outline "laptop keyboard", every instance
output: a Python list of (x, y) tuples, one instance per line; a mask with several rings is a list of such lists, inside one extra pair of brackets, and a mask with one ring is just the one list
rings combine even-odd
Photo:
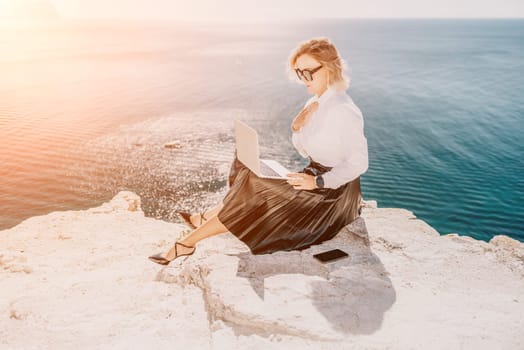
[(265, 163), (261, 161), (260, 164), (260, 170), (262, 175), (267, 176), (275, 176), (280, 177), (282, 176), (266, 164)]

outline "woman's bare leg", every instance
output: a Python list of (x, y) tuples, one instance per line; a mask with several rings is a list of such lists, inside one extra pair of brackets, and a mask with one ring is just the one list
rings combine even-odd
[(219, 211), (223, 208), (224, 205), (221, 201), (220, 204), (219, 204), (213, 208), (205, 212), (204, 216), (206, 217), (206, 220), (208, 220), (213, 217), (217, 215)]
[(193, 224), (197, 227), (201, 225), (201, 221), (203, 223), (212, 218), (215, 217), (222, 208), (223, 207), (223, 203), (221, 201), (221, 203), (211, 209), (204, 212), (204, 217), (202, 218), (200, 217), (200, 213), (195, 214), (191, 215), (190, 219)]
[[(228, 230), (220, 221), (216, 215), (207, 221), (199, 227), (191, 232), (189, 235), (178, 241), (183, 244), (190, 247), (194, 247), (196, 243), (205, 238), (215, 235), (223, 233), (228, 232)], [(177, 250), (179, 255), (181, 254), (190, 253), (194, 248), (187, 248), (181, 245), (177, 245)], [(173, 246), (166, 255), (166, 259), (170, 260), (174, 258), (176, 253), (175, 250), (175, 246)]]

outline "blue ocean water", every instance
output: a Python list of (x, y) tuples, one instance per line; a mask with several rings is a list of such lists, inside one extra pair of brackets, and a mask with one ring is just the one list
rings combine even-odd
[[(146, 215), (175, 221), (174, 210), (212, 206), (226, 190), (226, 178), (233, 151), (232, 119), (247, 119), (260, 133), (263, 155), (276, 158), (297, 171), (306, 163), (291, 146), (289, 124), (308, 97), (303, 86), (288, 77), (285, 64), (290, 51), (301, 41), (316, 36), (329, 36), (348, 63), (352, 82), (348, 93), (363, 112), (371, 166), (362, 179), (363, 198), (377, 200), (380, 207), (401, 207), (412, 211), (443, 234), (455, 232), (486, 240), (499, 233), (524, 241), (524, 159), (524, 37), (524, 20), (413, 20), (355, 20), (348, 19), (267, 24), (194, 26), (165, 24), (86, 22), (67, 22), (36, 28), (8, 27), (0, 32), (0, 135), (3, 145), (0, 155), (0, 228), (10, 227), (28, 217), (55, 210), (78, 209), (97, 205), (124, 188), (141, 194)], [(166, 149), (163, 144), (175, 140), (181, 145), (179, 149)]]

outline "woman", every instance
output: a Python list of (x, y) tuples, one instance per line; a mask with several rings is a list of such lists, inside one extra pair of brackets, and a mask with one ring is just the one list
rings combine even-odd
[(361, 199), (360, 176), (368, 169), (368, 156), (367, 141), (363, 131), (364, 124), (361, 112), (345, 91), (349, 86), (349, 80), (344, 74), (344, 62), (332, 42), (326, 37), (307, 40), (293, 50), (289, 58), (289, 66), (306, 86), (309, 93), (314, 94), (306, 103), (304, 108), (294, 119), (291, 126), (293, 144), (302, 157), (309, 157), (311, 163), (300, 172), (288, 174), (290, 179), (265, 179), (259, 178), (234, 157), (229, 178), (229, 190), (220, 205), (202, 214), (180, 214), (195, 229), (186, 237), (176, 242), (166, 255), (157, 254), (149, 257), (152, 261), (166, 265), (177, 257), (194, 254), (196, 243), (207, 237), (229, 231), (245, 243), (253, 254), (263, 254), (281, 250), (300, 250), (334, 237), (341, 229), (359, 216)]

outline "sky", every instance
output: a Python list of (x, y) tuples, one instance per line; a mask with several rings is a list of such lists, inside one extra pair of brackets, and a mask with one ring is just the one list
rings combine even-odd
[(35, 7), (35, 3), (54, 5), (56, 11), (61, 17), (70, 18), (136, 19), (147, 20), (170, 20), (175, 19), (187, 21), (219, 21), (234, 22), (317, 18), (335, 17), (352, 18), (481, 18), (496, 18), (515, 17), (524, 18), (524, 0), (354, 0), (213, 0), (54, 0), (0, 0), (0, 13), (3, 5), (4, 9), (10, 7)]
[(398, 18), (413, 17), (524, 17), (524, 0), (360, 0), (224, 0), (110, 0), (53, 0), (59, 12), (64, 15), (121, 18), (176, 18), (190, 20), (233, 20), (241, 18), (247, 20), (282, 19), (294, 19), (320, 17), (355, 17), (359, 18), (392, 17)]

